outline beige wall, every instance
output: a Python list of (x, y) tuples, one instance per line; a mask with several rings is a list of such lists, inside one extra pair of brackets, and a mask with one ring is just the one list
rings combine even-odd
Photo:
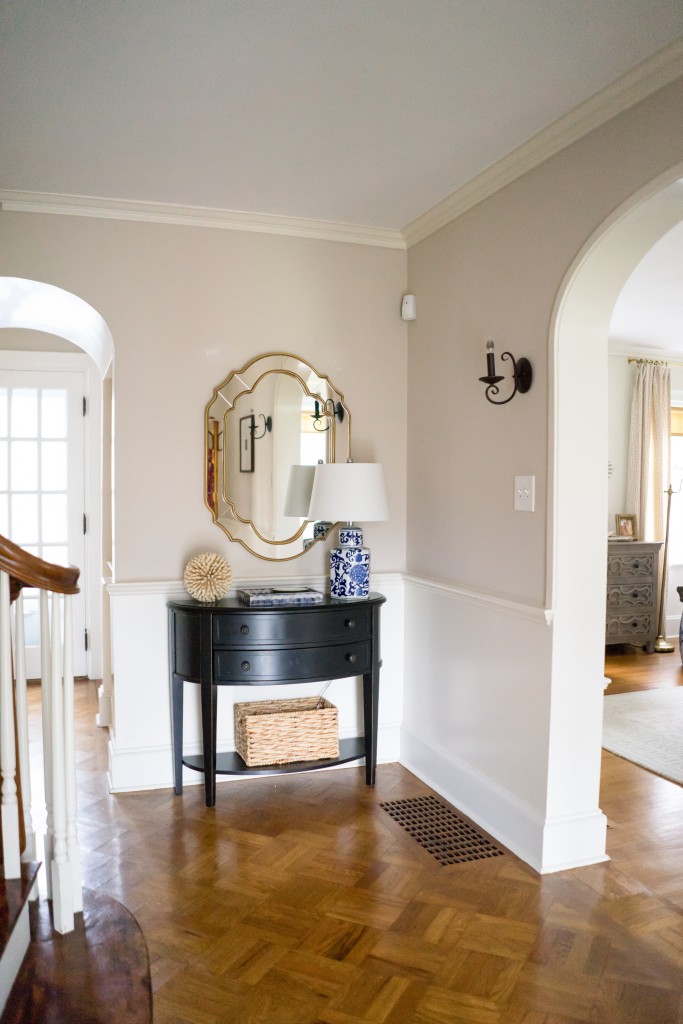
[[(601, 127), (409, 250), (409, 290), (417, 295), (419, 318), (409, 331), (407, 595), (403, 762), (539, 870), (552, 871), (605, 859), (606, 823), (599, 810), (600, 755), (604, 673), (604, 613), (607, 495), (607, 339), (610, 316), (620, 289), (645, 248), (636, 244), (648, 230), (626, 231), (657, 204), (644, 202), (653, 182), (664, 188), (683, 165), (683, 78)], [(535, 371), (532, 391), (497, 409), (484, 399), (485, 341), (490, 334), (502, 350), (530, 357)], [(534, 513), (513, 512), (514, 474), (536, 475), (537, 507)], [(664, 218), (658, 235), (656, 212), (650, 245), (672, 224)]]
[(331, 378), (344, 395), (352, 414), (353, 453), (356, 461), (377, 460), (385, 465), (392, 519), (387, 524), (368, 524), (366, 533), (376, 571), (405, 568), (406, 368), (406, 328), (400, 317), (400, 300), (405, 289), (406, 255), (398, 250), (244, 232), (60, 216), (0, 213), (0, 274), (35, 279), (62, 287), (89, 302), (104, 318), (113, 334), (115, 350), (114, 378), (115, 455), (114, 556), (117, 581), (179, 580), (188, 557), (204, 549), (218, 550), (231, 562), (236, 577), (325, 573), (325, 548), (320, 544), (300, 559), (279, 566), (257, 559), (215, 527), (203, 502), (203, 416), (214, 387), (248, 359), (271, 350), (286, 350), (302, 357)]
[[(411, 571), (540, 605), (547, 599), (546, 518), (549, 438), (549, 335), (554, 306), (565, 274), (583, 245), (606, 217), (643, 185), (683, 158), (683, 78), (584, 138), (409, 250), (409, 290), (417, 295), (419, 318), (409, 329), (409, 431), (408, 566)], [(498, 409), (484, 400), (485, 344), (488, 335), (495, 339), (498, 355), (506, 349), (530, 358), (535, 371), (531, 392)], [(536, 512), (531, 514), (512, 511), (514, 475), (536, 475)], [(580, 390), (571, 400), (581, 403)]]

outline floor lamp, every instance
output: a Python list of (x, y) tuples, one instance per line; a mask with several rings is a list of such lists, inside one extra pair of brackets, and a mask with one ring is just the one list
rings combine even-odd
[(671, 482), (664, 493), (667, 494), (667, 504), (664, 549), (662, 567), (662, 575), (660, 595), (658, 632), (654, 645), (654, 653), (669, 653), (674, 651), (674, 646), (667, 641), (665, 634), (666, 588), (668, 564), (668, 551), (670, 516), (671, 498), (673, 493), (679, 493), (683, 484), (683, 479), (677, 491), (672, 490)]

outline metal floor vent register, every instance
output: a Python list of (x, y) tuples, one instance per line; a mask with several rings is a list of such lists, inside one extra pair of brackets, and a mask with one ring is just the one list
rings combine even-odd
[(396, 821), (426, 850), (442, 865), (459, 864), (504, 855), (504, 852), (455, 811), (432, 796), (426, 796), (380, 803), (381, 807)]

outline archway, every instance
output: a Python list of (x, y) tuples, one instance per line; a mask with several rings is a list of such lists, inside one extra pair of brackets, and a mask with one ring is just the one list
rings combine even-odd
[[(0, 277), (0, 328), (16, 328), (48, 334), (68, 340), (88, 356), (98, 371), (93, 377), (103, 381), (112, 363), (114, 350), (112, 334), (103, 317), (83, 299), (56, 286), (23, 278)], [(103, 548), (102, 535), (102, 387), (90, 387), (91, 417), (87, 462), (85, 474), (90, 480), (91, 499), (89, 509), (89, 529), (87, 541), (87, 583), (89, 594), (91, 650), (97, 653), (94, 664), (94, 676), (103, 678), (99, 693), (99, 725), (110, 725), (112, 703), (108, 627), (108, 614), (103, 616), (103, 600), (107, 597), (102, 588)], [(30, 352), (25, 357), (36, 357), (38, 353)], [(33, 360), (31, 366), (43, 365)]]
[[(573, 802), (576, 809), (599, 806), (599, 793), (603, 684), (607, 500), (607, 342), (610, 319), (619, 294), (633, 269), (654, 243), (683, 218), (683, 166), (678, 166), (636, 194), (605, 222), (583, 248), (566, 275), (557, 300), (551, 328), (550, 445), (549, 464), (554, 475), (550, 480), (548, 605), (554, 608), (550, 739), (547, 818), (569, 821)], [(586, 860), (604, 845), (606, 821), (597, 810), (586, 823), (584, 840)]]
[(114, 347), (111, 331), (99, 313), (81, 298), (53, 285), (20, 278), (0, 277), (0, 327), (15, 327), (40, 331), (62, 337), (76, 345), (92, 358), (99, 370), (100, 376), (104, 379), (113, 357)]

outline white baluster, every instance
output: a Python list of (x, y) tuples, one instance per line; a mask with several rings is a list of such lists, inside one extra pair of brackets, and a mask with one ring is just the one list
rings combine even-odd
[(9, 577), (4, 571), (0, 571), (0, 773), (2, 777), (1, 814), (4, 867), (5, 878), (20, 878), (20, 854), (14, 725), (11, 645)]
[(66, 799), (64, 733), (64, 699), (62, 673), (62, 644), (59, 601), (59, 595), (52, 593), (51, 641), (52, 657), (51, 667), (52, 691), (52, 747), (54, 842), (52, 866), (53, 918), (55, 929), (62, 934), (72, 931), (74, 927), (71, 865), (68, 860), (66, 833)]
[(64, 709), (65, 784), (66, 806), (66, 832), (67, 854), (72, 874), (73, 913), (77, 913), (83, 910), (80, 848), (77, 827), (77, 799), (74, 712), (73, 639), (72, 614), (72, 598), (68, 594), (64, 598), (64, 641), (63, 645)]
[(46, 831), (44, 837), (45, 874), (48, 900), (52, 898), (52, 865), (54, 850), (53, 790), (52, 779), (53, 775), (52, 756), (52, 674), (49, 607), (48, 591), (40, 590), (40, 631), (41, 679), (44, 786), (46, 818)]
[(22, 857), (22, 861), (33, 861), (37, 860), (36, 839), (32, 816), (32, 799), (28, 723), (26, 664), (23, 591), (20, 591), (14, 604), (14, 647), (15, 691), (18, 749), (19, 776), (21, 781), (21, 791), (26, 842)]

